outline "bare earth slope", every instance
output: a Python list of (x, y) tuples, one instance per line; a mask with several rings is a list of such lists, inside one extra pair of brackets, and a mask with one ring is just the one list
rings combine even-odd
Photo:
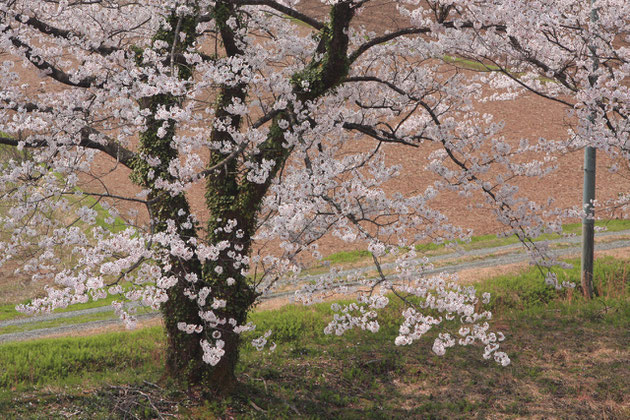
[[(514, 100), (480, 104), (476, 108), (481, 112), (493, 114), (496, 120), (505, 120), (504, 136), (516, 143), (522, 138), (528, 138), (534, 141), (540, 137), (558, 139), (567, 137), (567, 126), (565, 112), (559, 105), (531, 94), (527, 94)], [(563, 208), (581, 205), (583, 152), (578, 151), (559, 158), (557, 170), (550, 176), (543, 179), (533, 178), (518, 180), (521, 194), (542, 203), (549, 198), (555, 199), (555, 206)], [(405, 194), (422, 191), (436, 180), (435, 176), (424, 169), (427, 163), (428, 149), (423, 147), (415, 149), (393, 145), (385, 145), (387, 164), (399, 164), (404, 167), (400, 178), (388, 184), (389, 191)], [(445, 213), (451, 221), (463, 227), (472, 228), (477, 235), (497, 232), (500, 227), (489, 210), (471, 208), (472, 201), (459, 199), (451, 194), (441, 194), (432, 202), (435, 208)], [(129, 171), (120, 166), (115, 167), (108, 158), (102, 157), (95, 161), (93, 173), (102, 177), (111, 192), (120, 195), (133, 195), (140, 190), (128, 180)], [(597, 166), (597, 199), (601, 202), (614, 198), (621, 192), (627, 191), (627, 173), (612, 174), (606, 169), (613, 163), (600, 153)], [(358, 17), (359, 21), (375, 32), (382, 32), (384, 27), (394, 28), (405, 24), (393, 20), (392, 8), (395, 2), (387, 1), (375, 1), (373, 7), (369, 7)], [(341, 243), (329, 237), (321, 241), (320, 248), (324, 255), (355, 246)], [(189, 192), (193, 210), (203, 214), (203, 189), (198, 185)], [(303, 0), (299, 6), (304, 10), (321, 15), (326, 11), (320, 0)], [(37, 87), (43, 76), (29, 70), (23, 70), (23, 81)], [(85, 189), (100, 189), (97, 182), (85, 178)], [(141, 212), (139, 222), (146, 218)], [(5, 279), (9, 272), (1, 274)]]

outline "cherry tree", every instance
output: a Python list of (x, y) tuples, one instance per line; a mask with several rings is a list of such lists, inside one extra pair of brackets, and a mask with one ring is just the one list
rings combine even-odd
[[(168, 339), (167, 367), (171, 375), (222, 393), (232, 389), (242, 332), (256, 328), (246, 320), (249, 311), (282, 281), (300, 281), (301, 255), (321, 258), (317, 242), (327, 235), (368, 248), (375, 263), (377, 276), (343, 275), (337, 269), (296, 291), (296, 298), (306, 303), (321, 301), (335, 291), (358, 295), (355, 304), (332, 306), (336, 313), (325, 332), (339, 334), (354, 328), (378, 332), (378, 313), (393, 296), (406, 304), (396, 345), (409, 345), (434, 329), (441, 328), (431, 348), (438, 356), (454, 345), (484, 344), (484, 356), (507, 366), (510, 358), (498, 349), (503, 334), (489, 330), (490, 313), (482, 308), (490, 300), (448, 275), (425, 275), (428, 263), (413, 252), (416, 242), (466, 240), (472, 233), (430, 206), (437, 193), (451, 193), (491, 206), (506, 235), (518, 234), (542, 266), (553, 263), (529, 238), (560, 230), (563, 212), (527, 200), (509, 181), (522, 176), (542, 177), (554, 167), (548, 142), (513, 146), (501, 136), (502, 124), (477, 111), (474, 104), (494, 98), (482, 83), (510, 91), (514, 87), (484, 73), (477, 74), (444, 64), (442, 57), (467, 51), (479, 58), (490, 39), (495, 62), (505, 55), (507, 22), (519, 22), (512, 14), (493, 14), (494, 3), (401, 1), (393, 4), (364, 0), (307, 2), (263, 0), (73, 1), (8, 0), (0, 4), (0, 49), (7, 55), (0, 68), (0, 143), (29, 151), (30, 159), (6, 161), (0, 175), (2, 199), (10, 207), (0, 218), (3, 230), (10, 233), (0, 245), (3, 263), (28, 252), (28, 261), (21, 269), (35, 280), (49, 282), (48, 295), (19, 308), (29, 314), (115, 295), (114, 308), (129, 325), (135, 322), (133, 303), (162, 310)], [(384, 148), (389, 144), (410, 149), (436, 178), (408, 197), (388, 190), (385, 185), (400, 175), (401, 167), (386, 163)], [(113, 170), (128, 175), (141, 192), (124, 195), (97, 170), (105, 160)], [(391, 8), (393, 20), (377, 30), (364, 27), (374, 6)], [(128, 220), (125, 229), (115, 228), (125, 206), (141, 209), (147, 223)], [(260, 332), (252, 345), (273, 348), (273, 332)], [(40, 83), (26, 82), (24, 73), (36, 71)], [(278, 245), (269, 252), (257, 246), (268, 240)], [(87, 180), (100, 182), (100, 188), (85, 188)], [(511, 62), (504, 66), (509, 77), (516, 67)], [(103, 221), (98, 206), (108, 210)], [(540, 160), (521, 158), (534, 153)]]
[[(478, 61), (491, 73), (489, 82), (506, 87), (514, 92), (523, 91), (530, 92), (566, 107), (571, 127), (566, 140), (558, 142), (556, 147), (569, 151), (586, 148), (585, 171), (594, 171), (595, 150), (601, 150), (626, 167), (629, 159), (629, 140), (630, 92), (627, 81), (630, 68), (630, 4), (621, 0), (592, 0), (587, 2), (569, 1), (494, 1), (491, 8), (485, 3), (453, 2), (441, 7), (462, 22), (471, 23), (474, 29), (451, 39), (452, 50), (459, 56)], [(592, 248), (593, 222), (593, 191), (588, 191), (586, 185), (591, 184), (593, 189), (595, 180), (593, 175), (585, 176), (584, 229), (583, 236), (590, 239)], [(586, 297), (592, 297), (592, 250), (587, 247), (583, 256), (582, 288)], [(602, 204), (600, 208), (610, 208), (627, 213), (628, 196), (621, 192), (618, 198)], [(619, 164), (614, 164), (610, 169), (614, 172), (619, 171)]]

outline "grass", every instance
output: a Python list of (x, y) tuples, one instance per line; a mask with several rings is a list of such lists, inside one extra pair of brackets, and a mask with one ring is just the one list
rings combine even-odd
[[(549, 305), (553, 306), (560, 302), (563, 309), (570, 310), (577, 308), (584, 310), (588, 305), (581, 301), (581, 297), (578, 290), (570, 289), (565, 289), (558, 291), (545, 285), (541, 279), (541, 275), (536, 268), (532, 268), (517, 275), (503, 275), (484, 281), (476, 286), (479, 293), (487, 292), (491, 293), (490, 309), (504, 314), (514, 311), (522, 312), (538, 308), (548, 309)], [(610, 257), (599, 258), (594, 268), (594, 286), (599, 297), (593, 301), (592, 305), (599, 305), (599, 302), (622, 301), (627, 300), (630, 294), (628, 280), (630, 273), (628, 262)], [(580, 278), (580, 261), (575, 259), (565, 261), (574, 266), (570, 269), (553, 268), (560, 282), (567, 281), (574, 283), (579, 290)], [(564, 304), (575, 300), (579, 302), (577, 306)]]
[[(52, 313), (59, 313), (75, 311), (96, 308), (110, 305), (112, 301), (121, 299), (120, 295), (109, 295), (102, 299), (94, 300), (90, 297), (89, 301), (85, 303), (78, 303), (67, 306), (69, 307), (55, 309)], [(19, 312), (15, 309), (16, 304), (6, 304), (4, 305), (0, 305), (0, 321), (28, 317), (28, 315), (25, 315)], [(122, 282), (123, 288), (125, 288), (129, 284)], [(27, 300), (21, 303), (29, 303), (31, 300)]]
[(445, 62), (449, 64), (454, 64), (461, 67), (472, 70), (485, 72), (492, 71), (499, 71), (500, 67), (494, 65), (488, 64), (484, 64), (477, 61), (466, 59), (459, 57), (445, 55), (442, 59)]
[(82, 337), (47, 339), (1, 345), (2, 353), (0, 360), (0, 390), (5, 393), (7, 390), (22, 391), (43, 386), (58, 386), (65, 387), (79, 384), (83, 386), (98, 385), (103, 380), (114, 383), (124, 383), (133, 379), (139, 375), (149, 374), (155, 369), (161, 368), (164, 338), (162, 329), (157, 326), (129, 333), (113, 333)]
[(107, 319), (115, 319), (112, 313), (104, 312), (68, 318), (60, 318), (52, 320), (16, 325), (12, 325), (0, 328), (0, 334), (6, 334), (30, 331), (39, 329), (50, 328), (87, 322), (99, 321)]
[[(455, 242), (466, 251), (478, 249), (500, 247), (519, 243), (519, 239), (515, 236), (503, 237), (499, 237), (494, 234), (474, 236), (467, 242), (459, 241)], [(616, 232), (630, 229), (630, 220), (618, 219), (606, 220), (596, 221), (595, 226), (605, 228), (609, 232)], [(563, 225), (563, 234), (568, 235), (581, 234), (582, 223), (572, 223)], [(416, 245), (416, 251), (427, 251), (444, 248), (446, 244), (428, 244)], [(561, 239), (563, 235), (555, 234), (543, 234), (533, 240), (540, 241)]]
[(355, 250), (351, 251), (342, 251), (331, 254), (323, 259), (324, 261), (328, 261), (333, 264), (341, 264), (354, 263), (371, 257), (371, 253), (367, 250)]
[[(110, 305), (112, 301), (121, 299), (119, 296), (108, 295), (106, 298), (95, 301), (91, 299), (85, 303), (79, 303), (71, 305), (65, 308), (60, 308), (53, 311), (53, 313), (58, 313), (82, 310), (105, 306)], [(15, 309), (16, 304), (7, 304), (3, 305), (0, 305), (0, 321), (28, 317), (28, 315), (22, 314)], [(27, 303), (30, 301), (26, 301), (22, 303)]]
[[(627, 418), (630, 414), (630, 347), (630, 292), (628, 281), (627, 262), (609, 258), (597, 260), (595, 276), (600, 297), (587, 303), (576, 292), (547, 289), (533, 269), (513, 276), (503, 276), (477, 283), (477, 290), (494, 292), (491, 304), (496, 316), (495, 323), (509, 337), (503, 346), (514, 362), (505, 369), (480, 358), (481, 348), (454, 348), (441, 358), (430, 353), (431, 336), (405, 348), (393, 346), (399, 320), (397, 303), (383, 312), (379, 334), (351, 332), (341, 337), (326, 336), (322, 330), (332, 315), (328, 303), (309, 307), (286, 306), (277, 310), (254, 312), (251, 316), (259, 334), (271, 328), (278, 347), (274, 353), (257, 352), (249, 345), (244, 346), (238, 372), (241, 383), (240, 392), (222, 400), (202, 401), (165, 379), (163, 368), (165, 334), (159, 326), (138, 331), (0, 345), (0, 411), (8, 418), (60, 418), (71, 412), (79, 418), (156, 418), (158, 411), (187, 418), (463, 418), (475, 417), (508, 418), (536, 417), (579, 418)], [(578, 268), (560, 273), (568, 279), (577, 280)]]
[(17, 311), (14, 304), (7, 304), (5, 305), (0, 305), (0, 321), (2, 321), (10, 319), (15, 319), (25, 317), (27, 316)]
[[(502, 70), (501, 67), (487, 63), (483, 63), (478, 61), (452, 56), (446, 55), (441, 58), (445, 63), (454, 65), (461, 68), (481, 72), (498, 72)], [(547, 77), (539, 76), (538, 75), (537, 79), (544, 83), (552, 82), (553, 83), (557, 82), (553, 79)], [(512, 76), (518, 78), (524, 74), (517, 72), (513, 72), (509, 69), (506, 69)]]

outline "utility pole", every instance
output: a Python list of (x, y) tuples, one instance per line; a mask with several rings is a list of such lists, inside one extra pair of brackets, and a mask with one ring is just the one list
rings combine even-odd
[(589, 146), (585, 149), (584, 158), (584, 175), (583, 198), (583, 208), (585, 212), (582, 223), (582, 247), (581, 270), (581, 282), (584, 296), (590, 299), (593, 297), (593, 274), (594, 252), (594, 214), (593, 201), (595, 197), (596, 154), (596, 148)]
[[(593, 275), (594, 253), (594, 211), (593, 202), (595, 198), (596, 162), (596, 149), (590, 145), (585, 148), (584, 161), (583, 205), (584, 212), (585, 212), (582, 223), (582, 247), (581, 270), (581, 283), (584, 295), (588, 299), (593, 299)], [(593, 74), (599, 69), (599, 63), (596, 53), (596, 49), (595, 45), (591, 45), (589, 49), (592, 55), (592, 66)], [(594, 6), (595, 0), (590, 0), (591, 7), (590, 16), (591, 23), (595, 24), (598, 20), (597, 10)], [(594, 110), (589, 117), (589, 123), (594, 124), (596, 117)], [(594, 75), (590, 79), (591, 85), (595, 84), (597, 80), (596, 75)]]

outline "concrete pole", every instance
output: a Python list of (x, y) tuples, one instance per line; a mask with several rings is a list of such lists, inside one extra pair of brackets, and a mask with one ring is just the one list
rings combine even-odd
[(595, 197), (596, 161), (596, 149), (590, 146), (585, 149), (584, 158), (584, 174), (583, 197), (583, 207), (585, 214), (582, 223), (582, 247), (581, 270), (581, 282), (584, 296), (590, 300), (593, 296), (593, 274), (594, 252), (594, 211), (592, 203)]
[[(593, 284), (594, 242), (594, 214), (593, 201), (595, 197), (596, 163), (596, 148), (588, 146), (585, 150), (584, 159), (583, 207), (585, 214), (582, 223), (582, 247), (581, 270), (581, 282), (584, 295), (587, 299), (592, 299), (594, 290)], [(596, 23), (598, 19), (597, 9), (593, 6), (596, 0), (590, 0), (591, 8), (590, 18), (592, 23)], [(596, 54), (595, 46), (590, 46), (590, 50), (593, 56), (593, 72), (597, 71), (599, 64)], [(596, 115), (594, 111), (589, 118), (590, 123), (595, 123)], [(593, 78), (590, 83), (595, 83), (597, 79)]]

